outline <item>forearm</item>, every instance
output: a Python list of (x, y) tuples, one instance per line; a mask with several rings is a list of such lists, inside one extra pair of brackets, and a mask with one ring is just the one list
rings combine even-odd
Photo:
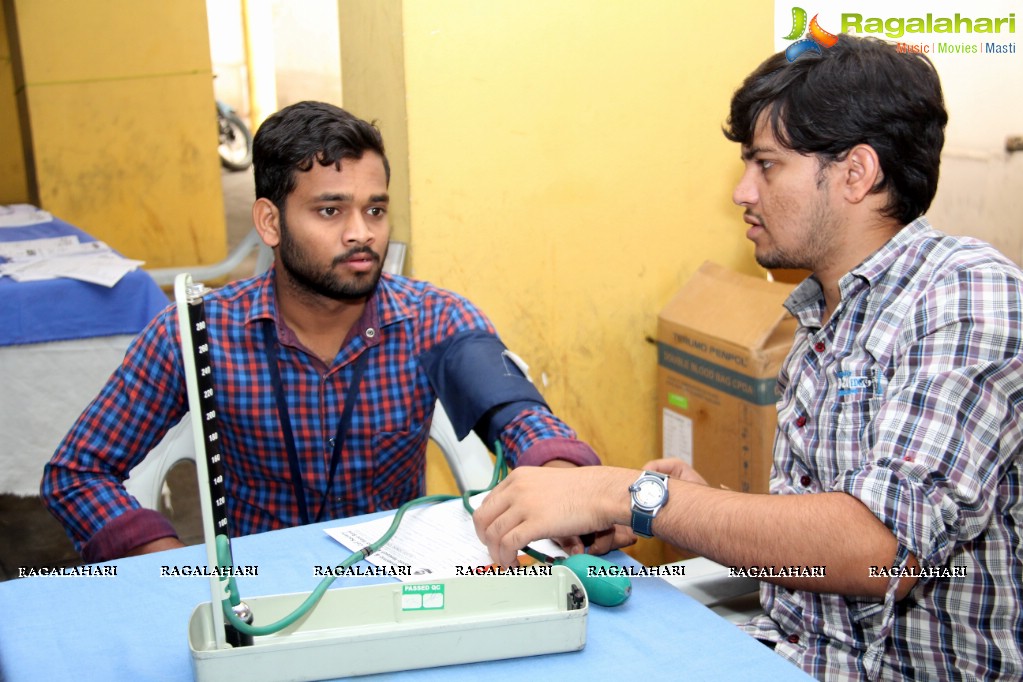
[[(111, 401), (97, 403), (84, 413), (61, 443), (45, 469), (40, 492), (42, 499), (66, 529), (76, 548), (89, 561), (99, 561), (123, 556), (137, 545), (174, 534), (173, 527), (155, 511), (139, 509), (139, 504), (125, 488), (124, 481), (149, 450), (152, 442), (166, 431), (161, 424), (148, 430), (137, 427), (137, 420), (151, 414), (166, 414), (139, 401), (139, 414), (132, 415)], [(125, 429), (124, 433), (111, 431), (110, 423)]]
[(64, 527), (78, 551), (82, 552), (85, 545), (109, 520), (117, 517), (137, 506), (116, 477), (87, 468), (83, 468), (74, 455), (74, 451), (62, 447), (45, 467), (40, 490), (40, 497), (54, 516)]
[[(799, 495), (756, 495), (711, 488), (704, 484), (671, 478), (668, 483), (670, 495), (653, 522), (654, 536), (729, 566), (824, 566), (823, 575), (810, 578), (770, 578), (772, 582), (794, 589), (876, 597), (884, 595), (890, 583), (889, 577), (870, 577), (870, 566), (891, 566), (898, 553), (897, 539), (860, 501), (842, 492)], [(474, 514), (475, 529), (498, 564), (513, 565), (518, 549), (539, 538), (580, 535), (617, 526), (631, 527), (631, 497), (628, 489), (638, 476), (635, 470), (607, 466), (567, 469), (547, 467), (519, 467), (494, 490)], [(914, 578), (902, 578), (896, 596), (901, 598), (913, 587)], [(907, 566), (916, 567), (915, 558), (910, 554)]]
[(142, 545), (163, 539), (177, 539), (172, 525), (157, 511), (141, 508), (116, 480), (89, 474), (50, 463), (46, 468), (41, 493), (51, 512), (64, 525), (76, 548), (87, 562), (95, 562), (113, 559), (132, 554)]
[[(654, 532), (662, 539), (728, 566), (789, 568), (820, 567), (818, 571), (806, 571), (810, 576), (763, 578), (771, 582), (792, 589), (876, 597), (883, 596), (890, 580), (886, 577), (870, 577), (870, 566), (891, 566), (897, 551), (897, 539), (861, 502), (844, 493), (824, 493), (808, 495), (755, 495), (716, 489), (672, 479), (669, 484), (669, 501), (654, 521)], [(904, 577), (896, 596), (903, 597), (915, 581)]]
[(165, 517), (155, 510), (137, 508), (126, 512), (107, 523), (85, 543), (81, 552), (84, 559), (90, 562), (104, 561), (127, 556), (131, 556), (185, 546), (179, 540), (173, 527)]

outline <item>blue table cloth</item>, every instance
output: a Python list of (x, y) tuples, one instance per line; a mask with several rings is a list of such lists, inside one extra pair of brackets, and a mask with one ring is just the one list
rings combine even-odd
[[(0, 679), (10, 682), (22, 680), (193, 680), (187, 640), (188, 617), (197, 604), (210, 601), (209, 579), (198, 577), (160, 577), (162, 566), (206, 565), (206, 553), (201, 545), (114, 561), (118, 575), (106, 577), (27, 577), (0, 583)], [(590, 606), (585, 647), (580, 651), (382, 674), (359, 679), (448, 680), (582, 680), (810, 680), (808, 676), (730, 623), (657, 577), (633, 578), (633, 595), (621, 607)], [(342, 525), (344, 521), (327, 522), (233, 539), (234, 564), (258, 567), (258, 576), (237, 578), (241, 597), (311, 591), (319, 582), (312, 567), (338, 565), (350, 552), (323, 533), (324, 527)], [(393, 578), (338, 578), (336, 587), (353, 587)], [(608, 557), (622, 564), (635, 564), (631, 558), (617, 551)]]
[[(113, 288), (66, 278), (28, 282), (16, 282), (8, 277), (0, 277), (0, 346), (28, 344), (137, 333), (161, 310), (169, 304), (168, 297), (145, 271), (140, 269), (126, 274)], [(48, 222), (16, 227), (0, 227), (0, 242), (6, 242), (76, 235), (83, 243), (97, 240), (73, 225), (55, 218)]]

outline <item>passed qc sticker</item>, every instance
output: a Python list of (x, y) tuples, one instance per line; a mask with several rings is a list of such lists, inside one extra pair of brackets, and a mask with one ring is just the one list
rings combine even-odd
[(440, 583), (428, 583), (424, 584), (402, 585), (402, 611), (444, 609), (444, 585)]

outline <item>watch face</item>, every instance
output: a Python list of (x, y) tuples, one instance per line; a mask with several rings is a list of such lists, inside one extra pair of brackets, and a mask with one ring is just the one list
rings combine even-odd
[(639, 483), (634, 495), (635, 502), (640, 506), (647, 508), (654, 508), (662, 501), (664, 488), (662, 482), (655, 480), (645, 480)]

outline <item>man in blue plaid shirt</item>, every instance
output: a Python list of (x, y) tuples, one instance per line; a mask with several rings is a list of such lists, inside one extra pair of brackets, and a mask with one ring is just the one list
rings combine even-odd
[[(576, 471), (516, 471), (491, 494), (473, 519), (496, 561), (512, 563), (515, 549), (536, 538), (585, 532), (620, 524), (761, 577), (762, 614), (743, 628), (820, 680), (1023, 679), (1023, 272), (988, 244), (938, 233), (923, 216), (936, 192), (946, 116), (938, 75), (922, 54), (900, 54), (894, 44), (842, 35), (834, 46), (787, 60), (783, 52), (771, 57), (749, 76), (733, 97), (725, 136), (740, 144), (745, 171), (735, 191), (758, 262), (766, 268), (803, 268), (812, 272), (785, 303), (799, 324), (793, 347), (779, 375), (780, 396), (770, 496), (713, 489), (678, 459), (647, 464), (650, 475), (609, 466)], [(572, 492), (555, 514), (541, 503), (554, 491)]]
[[(275, 264), (268, 273), (212, 291), (204, 300), (231, 535), (240, 535), (394, 508), (425, 493), (425, 451), (435, 403), (441, 399), (460, 439), (474, 429), (490, 446), (499, 441), (511, 464), (554, 466), (599, 465), (596, 453), (552, 413), (500, 340), (489, 320), (465, 298), (427, 283), (381, 272), (389, 241), (388, 196), (389, 168), (379, 132), (371, 125), (328, 103), (302, 102), (274, 114), (258, 129), (254, 144), (255, 201), (252, 219), (264, 242), (275, 250)], [(126, 476), (188, 410), (176, 312), (169, 307), (148, 325), (130, 347), (123, 362), (63, 440), (44, 473), (41, 494), (87, 561), (98, 561), (182, 546), (171, 524), (156, 511), (142, 508), (122, 485)], [(607, 551), (613, 539), (605, 532), (593, 545)], [(577, 537), (564, 542), (571, 552), (582, 548)]]

